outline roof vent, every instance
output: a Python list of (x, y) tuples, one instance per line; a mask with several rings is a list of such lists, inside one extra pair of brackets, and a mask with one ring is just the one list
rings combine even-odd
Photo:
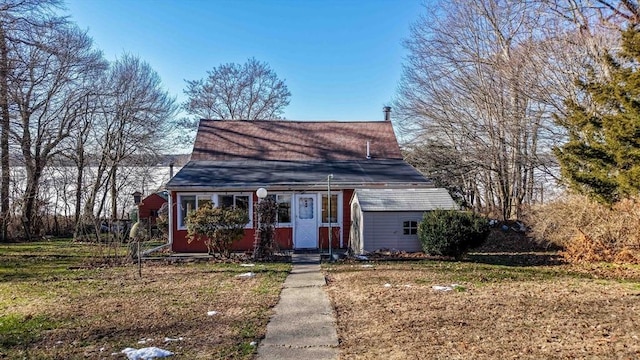
[(391, 111), (391, 107), (390, 106), (386, 106), (384, 107), (383, 108), (384, 116), (384, 120), (386, 121), (390, 121), (391, 119), (390, 115)]

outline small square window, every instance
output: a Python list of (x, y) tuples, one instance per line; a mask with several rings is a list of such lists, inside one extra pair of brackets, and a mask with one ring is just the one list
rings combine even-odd
[(416, 235), (417, 233), (417, 221), (404, 221), (403, 224), (403, 234), (406, 235)]

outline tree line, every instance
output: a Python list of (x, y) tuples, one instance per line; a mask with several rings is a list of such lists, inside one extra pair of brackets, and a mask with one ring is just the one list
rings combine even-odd
[[(193, 136), (194, 119), (175, 120), (180, 108), (191, 116), (227, 119), (273, 118), (281, 115), (290, 95), (285, 85), (265, 63), (251, 59), (243, 66), (231, 63), (215, 68), (209, 75), (209, 79), (189, 81), (185, 93), (189, 99), (185, 104), (180, 104), (163, 87), (159, 76), (144, 59), (125, 53), (114, 61), (107, 62), (86, 31), (80, 29), (63, 14), (64, 2), (59, 0), (1, 0), (0, 5), (0, 118), (2, 131), (0, 138), (0, 232), (2, 241), (17, 238), (33, 239), (43, 235), (42, 217), (46, 214), (56, 214), (58, 204), (49, 201), (43, 190), (53, 188), (56, 193), (63, 192), (65, 213), (73, 218), (76, 237), (90, 225), (96, 230), (101, 217), (117, 218), (124, 210), (118, 200), (125, 186), (132, 181), (143, 181), (164, 150), (171, 148), (176, 128), (184, 129), (189, 136)], [(51, 177), (59, 163), (72, 170), (64, 174), (64, 186), (52, 184)], [(236, 94), (230, 98), (221, 95)], [(129, 174), (136, 167), (136, 174)]]
[(637, 195), (640, 188), (640, 120), (638, 112), (637, 74), (640, 50), (639, 30), (640, 8), (637, 1), (583, 0), (453, 0), (425, 5), (425, 13), (411, 26), (411, 34), (404, 44), (409, 52), (395, 105), (400, 115), (396, 122), (404, 142), (406, 158), (439, 184), (446, 187), (465, 205), (503, 219), (521, 218), (523, 210), (556, 190), (561, 191), (566, 187), (608, 203)]
[[(136, 57), (126, 54), (111, 63), (107, 62), (86, 33), (59, 13), (63, 4), (54, 0), (9, 0), (2, 2), (0, 9), (0, 115), (2, 123), (2, 135), (0, 143), (2, 177), (0, 195), (2, 199), (0, 210), (2, 239), (9, 239), (8, 229), (11, 222), (19, 222), (20, 235), (10, 234), (30, 239), (41, 235), (39, 220), (43, 204), (40, 197), (46, 170), (56, 158), (65, 158), (71, 161), (76, 169), (74, 208), (76, 222), (80, 227), (81, 219), (92, 220), (100, 194), (107, 183), (112, 196), (112, 214), (116, 213), (116, 177), (122, 163), (134, 154), (155, 154), (161, 149), (163, 136), (167, 123), (175, 110), (175, 99), (162, 89), (159, 76), (147, 63)], [(24, 187), (17, 198), (9, 198), (12, 168), (16, 163), (25, 169)], [(98, 165), (93, 184), (85, 184), (85, 171), (90, 160)], [(10, 162), (11, 154), (18, 158), (16, 162)]]

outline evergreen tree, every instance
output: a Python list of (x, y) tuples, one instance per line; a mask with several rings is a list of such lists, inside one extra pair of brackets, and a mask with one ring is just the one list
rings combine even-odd
[(612, 203), (640, 193), (640, 31), (634, 28), (630, 28), (622, 33), (622, 50), (616, 55), (609, 54), (606, 58), (610, 71), (606, 81), (598, 81), (593, 73), (589, 75), (590, 80), (582, 83), (588, 105), (582, 104), (572, 101), (567, 104), (567, 115), (563, 117), (557, 116), (556, 121), (568, 131), (568, 142), (554, 149), (561, 167), (562, 176), (567, 180), (571, 188), (605, 203)]

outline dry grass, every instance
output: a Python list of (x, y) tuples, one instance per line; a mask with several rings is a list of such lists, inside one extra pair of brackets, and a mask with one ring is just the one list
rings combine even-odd
[[(193, 263), (185, 264), (146, 264), (143, 270), (143, 279), (138, 279), (135, 265), (92, 269), (68, 270), (69, 259), (62, 266), (41, 270), (44, 261), (56, 262), (46, 256), (40, 261), (34, 260), (27, 254), (8, 251), (2, 246), (0, 252), (3, 262), (0, 271), (3, 280), (0, 284), (0, 358), (59, 359), (125, 359), (124, 354), (112, 355), (127, 347), (139, 348), (149, 346), (156, 346), (172, 351), (181, 359), (250, 359), (255, 349), (250, 343), (263, 337), (271, 308), (277, 303), (281, 285), (289, 270), (288, 264), (260, 264), (250, 269), (236, 264)], [(250, 270), (258, 274), (255, 278), (239, 280), (236, 275)], [(32, 267), (37, 276), (25, 276), (24, 266)], [(165, 342), (165, 337), (183, 339), (175, 342)], [(219, 311), (219, 315), (207, 316), (207, 311)], [(145, 339), (150, 339), (144, 345), (137, 342)]]
[(527, 215), (527, 223), (532, 228), (531, 235), (540, 242), (559, 246), (565, 249), (563, 255), (569, 262), (596, 262), (600, 261), (633, 263), (640, 264), (640, 207), (637, 199), (626, 199), (610, 207), (595, 202), (584, 196), (574, 195), (559, 199), (554, 202), (533, 207)]
[[(370, 268), (358, 264), (333, 265), (325, 268), (330, 280), (328, 290), (336, 311), (341, 359), (565, 359), (588, 358), (629, 359), (640, 358), (640, 268), (631, 266), (591, 265), (587, 268), (567, 265), (545, 266), (503, 266), (466, 262), (447, 262), (432, 261), (416, 263), (379, 263)], [(433, 290), (432, 285), (450, 285), (456, 283), (462, 286), (456, 291), (442, 292)]]

